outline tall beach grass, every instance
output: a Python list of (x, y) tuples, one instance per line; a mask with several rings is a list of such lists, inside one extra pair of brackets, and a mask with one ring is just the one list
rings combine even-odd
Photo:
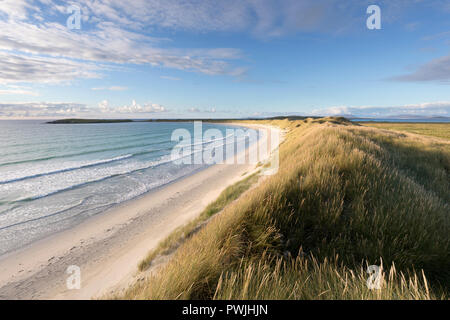
[[(281, 120), (259, 122), (281, 127), (287, 131), (285, 139), (280, 147), (280, 167), (277, 173), (229, 204), (218, 214), (212, 217), (204, 227), (180, 246), (169, 261), (159, 272), (132, 286), (124, 294), (115, 298), (128, 299), (446, 299), (450, 281), (450, 142), (356, 125), (338, 117), (297, 121)], [(372, 290), (366, 286), (368, 265), (383, 266), (382, 289)]]

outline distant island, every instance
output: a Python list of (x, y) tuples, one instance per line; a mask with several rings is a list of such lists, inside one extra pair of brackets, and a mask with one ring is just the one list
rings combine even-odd
[(133, 120), (125, 119), (62, 119), (60, 120), (50, 121), (46, 123), (49, 124), (85, 124), (104, 123), (118, 123), (133, 122)]
[(287, 119), (292, 121), (295, 120), (304, 120), (308, 118), (315, 119), (319, 117), (310, 116), (312, 117), (300, 116), (275, 116), (277, 117), (255, 118), (242, 118), (238, 119), (234, 118), (221, 118), (217, 119), (197, 118), (175, 119), (138, 119), (134, 120), (130, 119), (82, 119), (78, 118), (64, 119), (55, 120), (46, 122), (48, 124), (85, 124), (108, 123), (118, 123), (141, 122), (185, 122), (202, 121), (225, 122), (240, 120), (278, 120)]

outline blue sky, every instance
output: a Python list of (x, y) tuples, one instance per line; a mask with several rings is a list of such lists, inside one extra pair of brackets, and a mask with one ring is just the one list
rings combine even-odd
[[(0, 118), (55, 118), (78, 117), (128, 118), (231, 117), (266, 116), (281, 114), (324, 115), (348, 115), (378, 117), (399, 115), (450, 116), (450, 2), (445, 0), (412, 1), (408, 0), (371, 1), (359, 0), (247, 0), (135, 0), (130, 3), (117, 0), (76, 1), (36, 0), (0, 0)], [(366, 25), (368, 5), (377, 4), (381, 10), (381, 30), (369, 30)], [(80, 9), (80, 29), (69, 29), (66, 22), (71, 15), (67, 10), (72, 4)]]

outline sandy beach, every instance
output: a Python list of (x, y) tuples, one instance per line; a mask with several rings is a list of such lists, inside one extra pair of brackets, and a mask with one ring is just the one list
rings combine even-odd
[[(176, 228), (185, 224), (194, 218), (228, 186), (255, 172), (255, 164), (223, 165), (215, 165), (150, 192), (136, 199), (124, 203), (112, 209), (87, 219), (77, 226), (41, 240), (19, 250), (0, 257), (0, 299), (93, 299), (125, 287), (134, 279), (138, 264), (146, 255), (153, 248)], [(69, 276), (66, 272), (68, 267), (73, 265), (78, 266), (81, 271), (81, 289), (67, 290), (66, 281)], [(260, 146), (268, 142), (262, 139), (257, 143)], [(249, 149), (259, 147), (255, 144)], [(279, 130), (272, 127), (268, 130)]]

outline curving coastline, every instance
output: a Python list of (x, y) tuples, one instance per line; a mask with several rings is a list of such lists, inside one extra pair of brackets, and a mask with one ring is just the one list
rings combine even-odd
[[(255, 168), (252, 164), (233, 165), (214, 165), (192, 175), (181, 179), (105, 212), (92, 217), (71, 229), (59, 233), (34, 243), (22, 249), (5, 255), (0, 258), (0, 298), (7, 299), (88, 299), (98, 297), (115, 289), (126, 286), (136, 273), (138, 264), (150, 250), (175, 229), (193, 219), (228, 186), (252, 174)], [(78, 290), (66, 290), (66, 270), (69, 265), (78, 265), (82, 270), (82, 288)]]

